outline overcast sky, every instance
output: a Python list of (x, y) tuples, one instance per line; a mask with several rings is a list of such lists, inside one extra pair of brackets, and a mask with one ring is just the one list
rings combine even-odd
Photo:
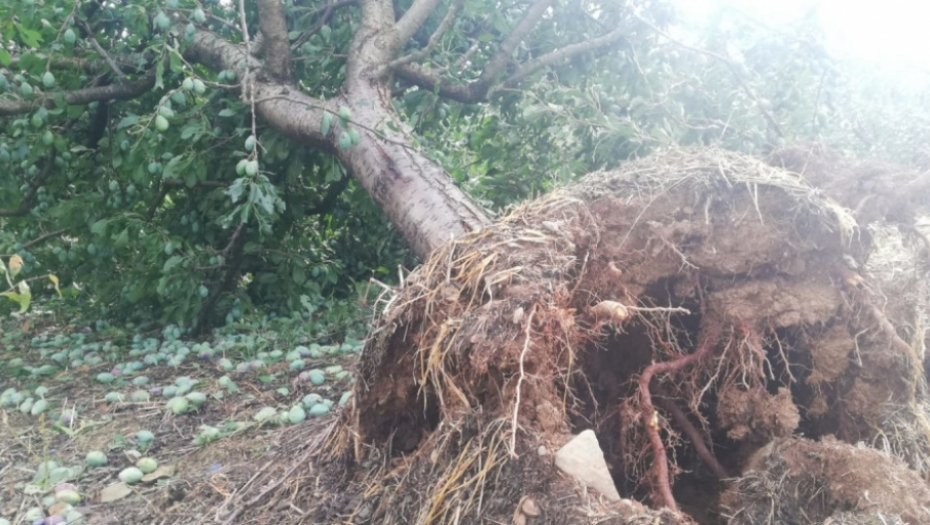
[(837, 58), (851, 58), (861, 60), (893, 70), (912, 79), (920, 78), (926, 82), (930, 77), (930, 0), (680, 0), (676, 0), (683, 15), (700, 22), (722, 5), (732, 6), (772, 26), (786, 25), (803, 17), (814, 8), (825, 34), (828, 51)]

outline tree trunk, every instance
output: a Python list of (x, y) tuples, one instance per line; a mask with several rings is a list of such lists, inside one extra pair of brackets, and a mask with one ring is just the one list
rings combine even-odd
[[(324, 102), (304, 94), (287, 82), (262, 74), (261, 63), (246, 54), (245, 50), (209, 33), (198, 33), (188, 53), (190, 59), (218, 70), (251, 71), (243, 74), (243, 100), (250, 103), (254, 98), (256, 111), (271, 126), (302, 144), (336, 154), (354, 177), (368, 192), (418, 256), (424, 259), (439, 245), (488, 223), (487, 216), (441, 167), (412, 145), (409, 129), (394, 111), (386, 78), (377, 76), (378, 68), (389, 60), (392, 52), (382, 40), (389, 37), (380, 29), (363, 27), (355, 41), (347, 69), (348, 76), (342, 97)], [(357, 128), (360, 136), (359, 144), (345, 149), (337, 147), (339, 135), (345, 130), (337, 118), (325, 137), (321, 132), (321, 120), (325, 113), (336, 114), (342, 105), (353, 112), (347, 127)]]
[[(480, 208), (457, 186), (446, 172), (422, 152), (411, 146), (411, 142), (402, 132), (392, 131), (388, 123), (402, 130), (405, 126), (392, 111), (389, 96), (385, 85), (363, 85), (347, 94), (347, 105), (352, 111), (352, 124), (361, 129), (359, 144), (338, 152), (339, 158), (373, 198), (419, 257), (424, 258), (441, 244), (483, 225), (488, 221)], [(339, 131), (335, 129), (331, 133), (338, 136)]]

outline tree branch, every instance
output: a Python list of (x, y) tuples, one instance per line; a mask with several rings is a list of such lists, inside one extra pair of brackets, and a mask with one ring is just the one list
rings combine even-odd
[(514, 29), (501, 45), (499, 50), (488, 63), (478, 79), (477, 83), (485, 93), (510, 61), (514, 52), (519, 44), (523, 39), (537, 23), (551, 5), (552, 0), (535, 0)]
[(125, 100), (134, 98), (152, 89), (155, 82), (155, 74), (152, 70), (139, 80), (119, 85), (111, 85), (86, 88), (72, 91), (42, 94), (34, 100), (0, 100), (0, 116), (7, 116), (28, 113), (41, 106), (51, 108), (56, 105), (56, 101), (60, 96), (68, 105), (84, 105), (95, 101), (118, 100)]
[[(430, 37), (425, 47), (408, 55), (399, 58), (393, 61), (385, 67), (385, 70), (396, 68), (398, 66), (419, 60), (429, 55), (447, 29), (451, 26), (455, 17), (464, 4), (464, 0), (456, 0), (447, 13), (439, 25)], [(419, 5), (415, 3), (408, 12), (398, 23), (395, 27), (399, 32), (399, 27), (407, 18), (410, 12)], [(404, 42), (413, 36), (412, 34), (403, 39)], [(382, 70), (382, 74), (386, 72)]]
[[(193, 185), (205, 188), (226, 188), (229, 186), (226, 182), (215, 180), (205, 180), (201, 181), (196, 181)], [(182, 180), (169, 179), (161, 182), (162, 186), (169, 187), (186, 187), (187, 183)]]
[(49, 174), (53, 163), (55, 154), (53, 149), (46, 157), (45, 163), (41, 171), (32, 180), (28, 182), (29, 188), (26, 192), (17, 208), (12, 210), (4, 210), (0, 209), (0, 217), (21, 217), (27, 215), (31, 210), (33, 205), (39, 188)]
[[(65, 228), (43, 234), (38, 237), (27, 242), (22, 245), (22, 250), (27, 250), (32, 247), (37, 245), (49, 239), (60, 236), (68, 232), (71, 228)], [(2, 254), (0, 257), (10, 257), (15, 254)]]
[[(414, 0), (411, 6), (401, 18), (394, 26), (393, 30), (395, 41), (398, 47), (402, 46), (413, 36), (423, 23), (436, 8), (439, 4), (441, 0)], [(457, 2), (448, 12), (452, 14), (456, 11), (461, 2)], [(443, 20), (444, 25), (447, 20)], [(431, 36), (430, 41), (433, 40)]]
[(741, 88), (755, 103), (765, 119), (772, 127), (779, 137), (784, 137), (785, 135), (781, 127), (774, 117), (763, 105), (755, 93), (745, 81), (733, 61), (727, 57), (707, 50), (691, 46), (680, 41), (663, 31), (653, 24), (639, 15), (633, 12), (633, 16), (642, 23), (650, 28), (658, 34), (675, 44), (685, 49), (702, 54), (723, 62), (733, 74)]
[(243, 249), (245, 242), (246, 223), (240, 223), (232, 235), (227, 245), (222, 252), (223, 262), (225, 269), (219, 282), (215, 284), (207, 297), (202, 304), (196, 322), (195, 327), (202, 332), (208, 328), (210, 318), (221, 294), (231, 289), (233, 283), (241, 268)]
[(263, 36), (264, 66), (263, 71), (271, 78), (290, 81), (290, 53), (287, 24), (280, 0), (258, 0), (260, 24), (260, 30)]
[[(334, 114), (338, 109), (338, 100), (322, 101), (303, 93), (295, 86), (266, 82), (258, 79), (248, 82), (243, 79), (240, 95), (247, 104), (254, 94), (255, 108), (259, 115), (280, 131), (303, 144), (331, 153), (337, 152), (335, 146), (319, 132), (324, 108)], [(261, 64), (256, 58), (249, 56), (244, 48), (233, 44), (214, 34), (204, 30), (199, 30), (185, 52), (185, 58), (214, 70), (253, 71), (261, 70)]]
[(540, 69), (579, 54), (605, 46), (624, 38), (625, 33), (624, 29), (620, 28), (590, 40), (568, 45), (528, 61), (521, 65), (503, 84), (508, 87), (512, 87), (526, 77)]
[(341, 179), (331, 184), (330, 185), (325, 196), (317, 205), (307, 209), (305, 212), (306, 215), (323, 215), (328, 213), (334, 208), (337, 201), (342, 192), (348, 187), (351, 177), (345, 176)]
[(119, 66), (101, 46), (93, 36), (93, 32), (85, 21), (79, 21), (80, 25), (84, 28), (87, 34), (86, 38), (97, 53), (106, 61), (110, 68), (116, 75), (121, 84), (125, 80), (125, 75), (122, 71)]
[(405, 64), (394, 68), (395, 75), (403, 80), (428, 90), (435, 90), (442, 97), (464, 103), (472, 104), (484, 101), (487, 93), (479, 90), (476, 82), (465, 84), (451, 84), (442, 80), (437, 71), (427, 69), (417, 64)]
[[(51, 66), (57, 68), (66, 69), (93, 70), (93, 64), (89, 61), (83, 58), (75, 57), (53, 56), (51, 60)], [(9, 67), (14, 70), (18, 68), (21, 60), (20, 56), (13, 56)], [(43, 60), (47, 60), (47, 55), (41, 54), (37, 54), (36, 57)]]
[(502, 42), (497, 52), (487, 64), (477, 80), (466, 84), (451, 85), (440, 78), (439, 72), (429, 70), (419, 65), (406, 63), (395, 66), (394, 71), (397, 76), (407, 81), (427, 89), (437, 89), (440, 96), (465, 103), (476, 103), (486, 100), (491, 89), (512, 58), (513, 53), (522, 40), (533, 28), (551, 5), (552, 0), (535, 0), (513, 30)]

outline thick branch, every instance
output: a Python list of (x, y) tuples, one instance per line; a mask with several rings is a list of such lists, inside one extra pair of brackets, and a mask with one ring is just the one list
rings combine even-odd
[(305, 215), (323, 215), (329, 213), (334, 208), (339, 197), (348, 186), (350, 179), (349, 177), (344, 177), (330, 185), (325, 196), (317, 205), (307, 209)]
[[(432, 35), (430, 37), (425, 47), (410, 54), (392, 61), (385, 69), (392, 69), (398, 66), (419, 60), (429, 55), (447, 29), (451, 26), (454, 19), (458, 12), (464, 4), (464, 0), (456, 0)], [(398, 22), (398, 26), (403, 23), (410, 11)], [(403, 39), (405, 42), (412, 34)], [(415, 3), (411, 11), (418, 6)]]
[[(413, 4), (395, 25), (394, 28), (395, 42), (398, 47), (402, 46), (413, 36), (423, 23), (436, 8), (439, 4), (441, 0), (414, 0)], [(450, 14), (456, 10), (456, 6), (450, 9)]]
[(125, 100), (134, 98), (143, 94), (153, 88), (155, 81), (155, 73), (151, 72), (138, 80), (119, 85), (100, 86), (65, 92), (43, 94), (33, 100), (0, 100), (0, 116), (5, 116), (29, 113), (41, 106), (51, 108), (56, 105), (56, 101), (60, 96), (68, 105), (84, 105), (95, 101), (118, 100)]
[(485, 67), (477, 82), (485, 93), (490, 88), (500, 74), (511, 60), (514, 52), (521, 41), (533, 28), (551, 5), (552, 0), (536, 0), (530, 7), (514, 29), (501, 45), (498, 51)]
[(573, 44), (560, 48), (528, 61), (521, 65), (504, 83), (505, 86), (513, 86), (526, 77), (542, 68), (564, 60), (578, 54), (593, 50), (610, 44), (624, 38), (625, 31), (619, 28), (594, 39)]
[(435, 90), (442, 97), (464, 103), (472, 104), (484, 101), (487, 94), (487, 90), (482, 91), (476, 82), (465, 84), (452, 84), (443, 81), (440, 77), (439, 72), (427, 69), (417, 64), (404, 64), (395, 68), (394, 72), (397, 77), (412, 84), (431, 91)]
[[(246, 91), (250, 85), (254, 92), (255, 108), (259, 115), (277, 129), (300, 143), (331, 153), (335, 152), (335, 146), (320, 133), (320, 125), (324, 108), (334, 113), (339, 109), (334, 101), (324, 102), (301, 92), (294, 86), (255, 79), (251, 82), (244, 80), (240, 83), (243, 87), (242, 98), (247, 102), (250, 98)], [(262, 64), (253, 57), (248, 56), (244, 48), (235, 45), (207, 31), (198, 31), (185, 54), (188, 59), (214, 70), (253, 71), (261, 71)]]
[(263, 36), (264, 66), (263, 70), (266, 75), (277, 80), (290, 80), (290, 54), (287, 23), (284, 14), (281, 2), (277, 0), (259, 0), (260, 29)]
[[(507, 65), (519, 43), (540, 19), (551, 2), (547, 0), (537, 0), (530, 8), (514, 30), (507, 38), (476, 81), (466, 84), (450, 84), (442, 79), (439, 72), (427, 69), (419, 65), (410, 63), (423, 57), (431, 49), (428, 44), (426, 49), (394, 61), (389, 65), (399, 78), (426, 89), (437, 90), (440, 96), (465, 103), (476, 103), (486, 100), (498, 82), (498, 77)], [(623, 38), (625, 31), (619, 28), (598, 37), (566, 46), (555, 50), (521, 64), (514, 73), (503, 82), (503, 86), (513, 86), (536, 71), (579, 54), (611, 44)], [(469, 57), (477, 47), (477, 43), (468, 52)], [(455, 67), (462, 67), (465, 63), (460, 60)], [(432, 36), (429, 43), (434, 44)]]

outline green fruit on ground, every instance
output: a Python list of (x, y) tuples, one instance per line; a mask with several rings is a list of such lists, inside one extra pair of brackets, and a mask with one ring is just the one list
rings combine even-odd
[(312, 416), (321, 416), (327, 414), (330, 410), (330, 406), (324, 403), (319, 403), (310, 408), (309, 413)]
[(87, 465), (91, 467), (98, 467), (106, 465), (108, 459), (104, 452), (98, 451), (92, 451), (87, 454), (85, 461)]
[(129, 467), (120, 472), (118, 476), (120, 480), (127, 484), (133, 484), (139, 482), (142, 478), (144, 474), (141, 470), (135, 467)]
[(138, 460), (136, 464), (136, 467), (145, 474), (151, 473), (157, 469), (158, 465), (157, 461), (152, 458), (145, 457)]
[(173, 397), (167, 404), (167, 408), (177, 415), (183, 414), (188, 411), (190, 406), (188, 400), (183, 397)]

